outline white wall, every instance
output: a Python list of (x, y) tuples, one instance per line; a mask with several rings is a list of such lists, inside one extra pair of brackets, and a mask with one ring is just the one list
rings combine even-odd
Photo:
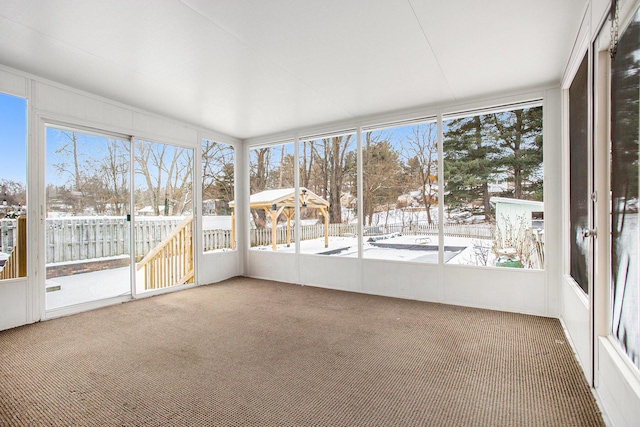
[(28, 285), (26, 279), (16, 279), (14, 280), (8, 280), (0, 282), (0, 330), (8, 329), (29, 323), (27, 311), (27, 307), (29, 303), (27, 296), (27, 291)]
[(248, 251), (246, 276), (326, 288), (401, 298), (514, 312), (553, 317), (557, 301), (550, 301), (544, 271), (500, 268), (461, 266), (441, 266), (433, 264), (347, 258), (318, 255), (279, 254), (267, 251)]
[(589, 299), (571, 277), (565, 276), (562, 281), (561, 294), (562, 301), (561, 318), (564, 326), (568, 334), (581, 367), (588, 382), (592, 383), (592, 360), (590, 318), (589, 311)]
[(599, 378), (599, 384), (596, 390), (602, 405), (606, 412), (612, 426), (634, 427), (640, 425), (640, 383), (638, 379), (637, 370), (627, 364), (625, 359), (616, 348), (616, 344), (606, 337), (600, 337), (597, 342), (599, 359), (597, 370)]
[(199, 284), (207, 284), (214, 283), (233, 277), (240, 275), (238, 259), (240, 258), (240, 254), (236, 251), (230, 251), (226, 252), (219, 252), (202, 254), (198, 266), (198, 270)]
[[(44, 256), (40, 256), (40, 251), (44, 250), (44, 166), (45, 162), (44, 139), (44, 122), (62, 123), (177, 145), (194, 148), (197, 158), (200, 152), (201, 139), (205, 137), (240, 148), (240, 141), (212, 130), (200, 128), (134, 108), (5, 67), (0, 66), (0, 92), (26, 98), (28, 107), (28, 139), (27, 143), (28, 157), (28, 240), (30, 244), (28, 250), (28, 277), (24, 279), (0, 281), (0, 330), (38, 321), (47, 317), (44, 308), (45, 295), (44, 270)], [(197, 250), (198, 284), (205, 284), (219, 281), (241, 274), (241, 254), (237, 251), (202, 255)], [(199, 194), (200, 178), (196, 172), (195, 188)], [(196, 221), (196, 238), (201, 234), (200, 222)], [(93, 303), (91, 307), (101, 305)]]

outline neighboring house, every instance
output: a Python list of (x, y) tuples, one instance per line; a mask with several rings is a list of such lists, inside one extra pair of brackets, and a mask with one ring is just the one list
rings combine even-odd
[(202, 202), (203, 215), (226, 215), (230, 214), (230, 210), (229, 205), (227, 201), (222, 199), (207, 199)]
[(216, 213), (216, 199), (207, 199), (202, 201), (202, 214), (205, 215), (215, 215)]
[(145, 206), (144, 208), (140, 209), (137, 213), (137, 215), (146, 216), (156, 216), (159, 214), (156, 212), (153, 211), (155, 210), (151, 207), (153, 206)]

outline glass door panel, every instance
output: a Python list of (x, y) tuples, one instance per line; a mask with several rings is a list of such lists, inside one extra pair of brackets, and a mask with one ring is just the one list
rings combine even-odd
[(76, 130), (46, 126), (46, 212), (45, 227), (46, 249), (46, 309), (50, 310), (77, 304), (131, 294), (130, 228), (127, 218), (130, 208), (130, 141), (103, 135), (91, 134)]
[(611, 218), (611, 267), (610, 284), (612, 305), (611, 332), (629, 358), (636, 367), (640, 369), (640, 276), (638, 271), (640, 238), (640, 228), (638, 224), (638, 212), (640, 164), (639, 146), (640, 136), (639, 126), (640, 116), (640, 9), (619, 40), (618, 49), (611, 70)]
[(136, 292), (143, 292), (185, 284), (194, 282), (193, 231), (193, 150), (149, 141), (135, 140), (135, 214), (134, 229), (136, 268)]
[(27, 224), (26, 213), (27, 191), (26, 112), (27, 104), (25, 99), (0, 93), (0, 154), (0, 209), (0, 281), (16, 279), (27, 275)]

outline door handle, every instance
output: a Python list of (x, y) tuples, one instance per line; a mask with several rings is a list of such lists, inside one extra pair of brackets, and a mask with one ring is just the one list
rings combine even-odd
[(592, 228), (594, 229), (585, 229), (583, 232), (583, 236), (584, 238), (593, 237), (597, 237), (597, 228)]

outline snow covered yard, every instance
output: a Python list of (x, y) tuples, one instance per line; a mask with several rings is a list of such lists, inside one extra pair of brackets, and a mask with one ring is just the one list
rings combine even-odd
[[(397, 234), (369, 237), (365, 236), (363, 240), (363, 252), (364, 258), (374, 259), (434, 263), (438, 263), (438, 250), (439, 240), (437, 236), (405, 236)], [(446, 263), (469, 265), (477, 265), (477, 253), (480, 247), (485, 248), (491, 248), (492, 241), (478, 239), (446, 236), (444, 242), (444, 258)], [(300, 242), (300, 253), (305, 254), (313, 254), (356, 258), (358, 254), (358, 236), (344, 236), (340, 237), (330, 236), (328, 249), (324, 245), (324, 238), (313, 239)], [(295, 253), (295, 242), (289, 246), (282, 244), (277, 245), (277, 252), (284, 253)], [(257, 246), (251, 250), (272, 251), (271, 246)], [(488, 262), (496, 263), (493, 255), (489, 254)]]

